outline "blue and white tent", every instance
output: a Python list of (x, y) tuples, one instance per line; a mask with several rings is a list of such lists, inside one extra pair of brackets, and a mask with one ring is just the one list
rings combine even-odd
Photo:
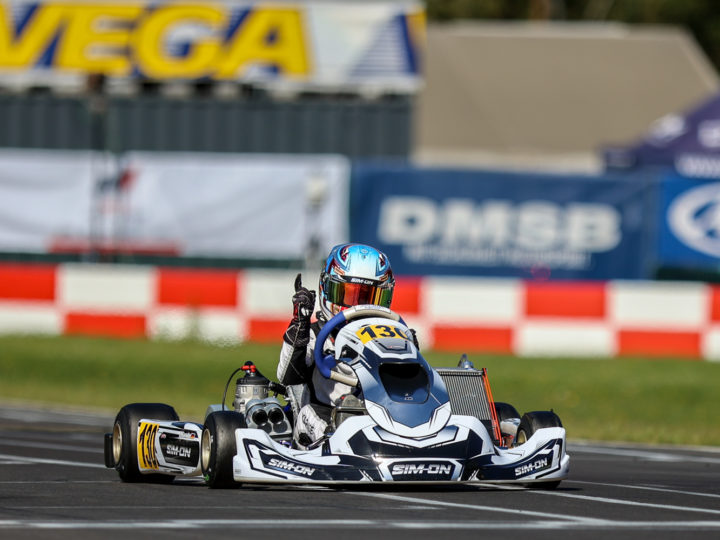
[(684, 113), (669, 114), (659, 119), (652, 124), (646, 136), (638, 142), (624, 147), (607, 147), (603, 149), (605, 164), (609, 170), (642, 168), (647, 166), (672, 168), (683, 176), (693, 178), (720, 178), (720, 94), (717, 94), (696, 107)]

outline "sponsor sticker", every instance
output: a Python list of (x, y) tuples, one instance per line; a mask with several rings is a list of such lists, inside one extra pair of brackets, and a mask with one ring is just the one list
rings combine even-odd
[(523, 476), (540, 471), (549, 467), (551, 463), (549, 457), (543, 457), (522, 465), (515, 468), (515, 476), (519, 477)]
[(170, 434), (164, 440), (161, 434), (160, 448), (165, 461), (167, 463), (189, 466), (196, 466), (199, 456), (199, 443), (196, 438), (193, 440), (178, 437), (176, 434)]
[(301, 475), (311, 477), (314, 473), (316, 469), (303, 464), (298, 463), (277, 458), (271, 458), (267, 464), (268, 467), (277, 470), (297, 475)]
[(444, 462), (434, 461), (432, 462), (395, 462), (389, 467), (390, 473), (395, 480), (447, 480), (452, 478), (454, 467), (452, 463)]
[(355, 277), (351, 277), (349, 281), (350, 283), (354, 283), (368, 285), (374, 285), (376, 282), (372, 280), (363, 278)]

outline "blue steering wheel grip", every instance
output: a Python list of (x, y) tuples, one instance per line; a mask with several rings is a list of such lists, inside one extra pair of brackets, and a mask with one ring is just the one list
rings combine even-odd
[(336, 364), (334, 354), (330, 354), (323, 356), (322, 352), (324, 344), (330, 334), (341, 324), (346, 322), (345, 311), (341, 311), (326, 323), (322, 328), (316, 338), (315, 347), (313, 353), (315, 364), (322, 375), (329, 379), (331, 370)]
[[(326, 378), (330, 378), (330, 373), (336, 364), (334, 354), (322, 355), (323, 347), (325, 342), (331, 333), (337, 328), (344, 325), (352, 319), (364, 316), (383, 316), (397, 321), (407, 327), (402, 317), (386, 308), (377, 308), (384, 311), (380, 313), (371, 313), (372, 309), (359, 311), (357, 306), (342, 311), (329, 320), (322, 328), (316, 338), (315, 347), (313, 351), (313, 357), (316, 365), (321, 374)], [(372, 308), (373, 306), (364, 306)], [(392, 314), (392, 317), (387, 316)], [(397, 319), (392, 318), (397, 317)]]

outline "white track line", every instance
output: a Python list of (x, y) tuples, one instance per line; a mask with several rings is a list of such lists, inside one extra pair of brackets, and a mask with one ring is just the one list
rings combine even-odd
[(0, 419), (13, 420), (31, 424), (36, 423), (58, 423), (94, 427), (112, 426), (113, 421), (112, 417), (90, 413), (66, 411), (56, 411), (30, 408), (26, 409), (6, 408), (0, 406)]
[(105, 469), (106, 468), (104, 464), (96, 463), (81, 462), (62, 460), (28, 457), (4, 454), (0, 454), (0, 460), (8, 460), (14, 464), (18, 463), (45, 464), (62, 465), (80, 467)]
[(500, 507), (462, 503), (458, 503), (395, 495), (379, 493), (359, 492), (346, 492), (350, 494), (399, 501), (417, 504), (448, 507), (503, 513), (507, 513), (517, 515), (530, 516), (580, 522), (590, 522), (597, 521), (593, 518), (570, 516), (560, 514)]
[[(198, 505), (91, 505), (43, 505), (40, 507), (34, 505), (10, 505), (2, 507), (3, 509), (16, 510), (37, 510), (40, 508), (43, 510), (85, 510), (89, 512), (99, 510), (114, 510), (112, 509), (124, 510), (198, 510)], [(220, 505), (212, 504), (212, 510), (236, 510), (240, 507), (236, 504), (232, 505)], [(243, 504), (241, 508), (255, 510), (267, 509), (266, 505), (249, 505)], [(307, 505), (299, 505), (289, 506), (283, 505), (283, 509), (294, 510), (300, 510), (307, 509)], [(398, 510), (403, 509), (398, 506)]]
[(553, 521), (480, 521), (476, 520), (455, 522), (445, 521), (350, 520), (304, 519), (267, 520), (253, 519), (173, 519), (152, 521), (143, 520), (131, 521), (119, 521), (59, 520), (52, 521), (40, 520), (0, 520), (0, 529), (83, 530), (132, 530), (236, 528), (240, 530), (256, 529), (295, 530), (302, 528), (309, 529), (357, 529), (357, 528), (385, 530), (392, 529), (437, 530), (583, 530), (591, 529), (604, 530), (689, 530), (720, 530), (720, 521), (627, 521), (595, 520), (591, 522)]
[(575, 446), (568, 449), (568, 455), (587, 454), (618, 456), (636, 458), (657, 462), (665, 462), (669, 463), (678, 462), (720, 464), (720, 458), (683, 454), (677, 454), (648, 450), (641, 450), (605, 447), (587, 447)]
[[(106, 480), (24, 480), (4, 481), (0, 480), (0, 484), (44, 484), (42, 485), (51, 484), (105, 484), (116, 483), (116, 481)], [(47, 506), (43, 506), (43, 508), (50, 508)], [(34, 506), (29, 508), (38, 508)], [(71, 509), (75, 507), (67, 507)]]
[(6, 439), (2, 439), (0, 442), (0, 447), (5, 446), (23, 447), (69, 451), (88, 453), (98, 453), (102, 454), (103, 450), (96, 448), (85, 446), (77, 446), (62, 444), (38, 442), (26, 440)]
[(717, 498), (720, 498), (720, 494), (709, 493), (688, 491), (669, 488), (665, 488), (649, 486), (644, 486), (620, 484), (595, 482), (575, 480), (564, 480), (564, 483), (571, 483), (602, 486), (613, 487), (617, 487), (629, 489), (645, 490), (694, 496)]
[(603, 497), (587, 496), (555, 491), (529, 490), (530, 493), (560, 497), (604, 503), (630, 506), (634, 506), (687, 512), (706, 513), (711, 514), (720, 515), (720, 510), (713, 509), (651, 503), (618, 499), (614, 499)]

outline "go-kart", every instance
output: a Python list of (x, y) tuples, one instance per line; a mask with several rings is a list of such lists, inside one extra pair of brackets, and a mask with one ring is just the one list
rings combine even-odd
[[(122, 481), (170, 481), (177, 476), (203, 476), (210, 488), (232, 487), (247, 483), (280, 483), (325, 484), (376, 482), (413, 483), (514, 483), (553, 489), (569, 474), (569, 457), (566, 453), (565, 431), (558, 416), (553, 411), (533, 411), (521, 415), (508, 403), (493, 402), (486, 369), (477, 369), (463, 356), (457, 368), (432, 368), (419, 353), (410, 330), (398, 314), (376, 305), (361, 305), (344, 310), (327, 322), (317, 336), (313, 360), (323, 376), (347, 384), (355, 390), (345, 395), (333, 409), (327, 435), (309, 447), (300, 447), (293, 439), (292, 425), (299, 406), (294, 390), (269, 381), (249, 362), (230, 375), (221, 404), (209, 407), (203, 424), (180, 421), (172, 406), (157, 403), (131, 404), (120, 409), (111, 432), (105, 435), (105, 466), (116, 469)], [(241, 369), (245, 375), (237, 379), (232, 411), (225, 407), (226, 393), (233, 377)], [(334, 336), (334, 352), (326, 354), (326, 341)], [(276, 396), (283, 395), (289, 404), (283, 406)]]

